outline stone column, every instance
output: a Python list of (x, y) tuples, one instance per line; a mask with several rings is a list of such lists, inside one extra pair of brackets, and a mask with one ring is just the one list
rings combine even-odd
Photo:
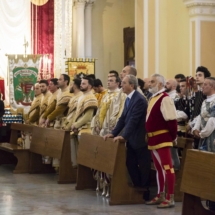
[(72, 39), (72, 1), (70, 0), (55, 0), (54, 3), (54, 74), (57, 78), (61, 75), (59, 74), (66, 72), (65, 69), (65, 57), (71, 57), (72, 45), (71, 47)]
[(76, 16), (76, 33), (75, 31), (76, 37), (76, 56), (72, 56), (74, 57), (81, 58), (85, 58), (85, 23), (84, 12), (85, 8), (86, 0), (75, 0)]
[(85, 12), (85, 57), (88, 58), (92, 58), (92, 7), (95, 1), (96, 0), (89, 0), (86, 5)]
[(213, 73), (215, 72), (214, 65), (215, 53), (214, 55), (215, 45), (215, 39), (214, 41), (215, 35), (215, 0), (182, 0), (188, 9), (189, 14), (190, 18), (190, 49), (190, 74), (194, 75), (197, 67), (202, 65), (206, 67)]
[(76, 55), (77, 53), (77, 46), (76, 33), (77, 29), (76, 31), (77, 27), (76, 20), (76, 6), (74, 2), (73, 7), (73, 11), (72, 16), (73, 14), (72, 30), (72, 57), (75, 57), (76, 59), (77, 55)]

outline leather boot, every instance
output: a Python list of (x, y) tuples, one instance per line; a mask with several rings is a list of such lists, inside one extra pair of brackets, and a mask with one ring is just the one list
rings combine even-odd
[(170, 200), (167, 200), (167, 199), (163, 201), (160, 205), (159, 205), (156, 207), (160, 209), (167, 208), (171, 208), (175, 206), (174, 198), (174, 194), (170, 194)]
[(165, 201), (165, 193), (163, 192), (161, 192), (160, 195), (159, 199), (157, 196), (150, 201), (149, 201), (144, 204), (149, 205), (158, 205), (164, 201)]

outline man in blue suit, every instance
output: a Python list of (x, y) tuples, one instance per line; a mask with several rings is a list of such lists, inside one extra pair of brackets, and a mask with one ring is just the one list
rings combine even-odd
[(145, 98), (137, 90), (138, 83), (136, 77), (132, 75), (127, 75), (123, 78), (121, 86), (123, 91), (127, 96), (122, 114), (118, 121), (116, 126), (111, 133), (112, 134), (108, 134), (104, 137), (105, 141), (108, 138), (114, 138), (114, 141), (120, 140), (124, 140), (126, 143), (127, 150), (126, 165), (134, 187), (141, 188), (147, 190), (149, 186), (149, 179), (151, 158), (150, 155), (145, 138), (146, 134), (145, 126), (147, 107), (147, 102)]

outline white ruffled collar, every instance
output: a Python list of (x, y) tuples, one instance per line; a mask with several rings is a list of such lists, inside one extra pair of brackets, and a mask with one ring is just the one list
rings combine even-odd
[(206, 102), (210, 102), (214, 100), (215, 98), (215, 94), (210, 95), (212, 96), (207, 96)]

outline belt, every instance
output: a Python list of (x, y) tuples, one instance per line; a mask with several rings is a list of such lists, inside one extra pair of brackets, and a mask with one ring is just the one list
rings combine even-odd
[(155, 136), (165, 133), (169, 132), (169, 130), (159, 130), (154, 132), (148, 133), (147, 132), (148, 137), (152, 137)]

